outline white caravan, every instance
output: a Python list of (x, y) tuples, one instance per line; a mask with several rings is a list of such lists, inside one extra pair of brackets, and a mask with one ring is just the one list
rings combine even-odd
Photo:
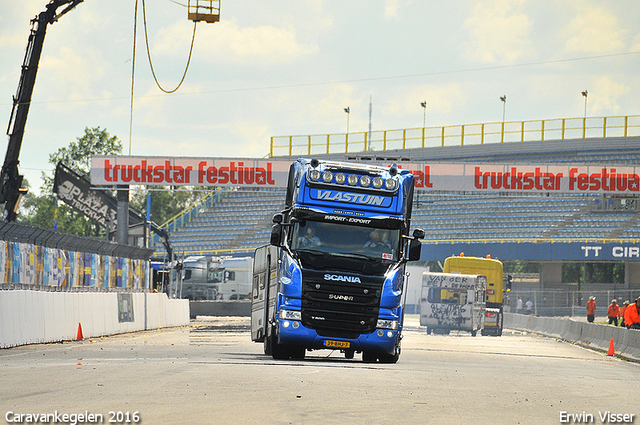
[(427, 327), (427, 333), (440, 333), (447, 334), (452, 330), (461, 330), (470, 332), (474, 336), (483, 328), (486, 299), (486, 277), (482, 275), (469, 275), (454, 273), (438, 273), (424, 272), (422, 278), (422, 290), (420, 306), (420, 325)]

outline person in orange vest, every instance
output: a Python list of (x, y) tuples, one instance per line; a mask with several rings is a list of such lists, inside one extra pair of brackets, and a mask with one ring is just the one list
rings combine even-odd
[(588, 301), (587, 304), (587, 320), (590, 324), (594, 322), (596, 306), (595, 297), (591, 296)]
[(625, 300), (622, 306), (621, 308), (620, 306), (620, 326), (623, 327), (625, 326), (625, 322), (624, 318), (626, 309), (629, 305), (629, 300)]
[(640, 329), (640, 297), (638, 297), (635, 302), (629, 305), (626, 309), (624, 318), (626, 327), (629, 329)]
[(618, 318), (620, 314), (620, 308), (617, 304), (617, 300), (615, 299), (614, 298), (608, 308), (608, 312), (609, 324), (614, 324), (614, 326), (618, 326)]

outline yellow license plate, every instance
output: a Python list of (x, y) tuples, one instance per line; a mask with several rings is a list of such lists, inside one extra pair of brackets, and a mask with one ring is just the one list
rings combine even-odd
[(350, 342), (346, 341), (341, 341), (327, 340), (325, 341), (325, 345), (326, 347), (339, 348), (349, 348), (350, 346)]

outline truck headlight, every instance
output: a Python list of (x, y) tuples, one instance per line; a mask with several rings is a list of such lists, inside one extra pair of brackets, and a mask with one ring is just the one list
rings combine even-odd
[(335, 175), (335, 179), (336, 183), (340, 184), (344, 184), (345, 180), (346, 182), (346, 178), (345, 174), (340, 172)]
[(321, 175), (320, 171), (315, 169), (310, 171), (309, 176), (310, 180), (314, 182), (318, 181), (320, 179)]
[(398, 329), (398, 321), (394, 320), (382, 319), (378, 319), (376, 327), (380, 329), (389, 329), (394, 330)]
[(301, 319), (301, 313), (300, 311), (288, 310), (283, 309), (280, 314), (280, 318), (284, 320), (291, 320), (300, 321)]
[(327, 170), (322, 174), (322, 178), (323, 182), (328, 183), (330, 183), (333, 179), (333, 174), (332, 172)]
[(383, 183), (383, 179), (379, 177), (375, 177), (373, 180), (373, 187), (377, 189), (379, 189), (382, 187)]
[(387, 179), (385, 182), (385, 188), (388, 190), (395, 190), (397, 186), (397, 181), (394, 179)]
[(371, 179), (369, 176), (365, 175), (360, 177), (360, 186), (363, 187), (369, 187), (371, 183)]

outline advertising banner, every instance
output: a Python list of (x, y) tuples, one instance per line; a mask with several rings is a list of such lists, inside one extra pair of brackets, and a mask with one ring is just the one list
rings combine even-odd
[(252, 187), (286, 187), (288, 172), (291, 161), (254, 159), (194, 158), (181, 158), (122, 156), (92, 156), (91, 165), (91, 185), (146, 185), (175, 186), (229, 186)]
[(617, 242), (586, 242), (582, 241), (574, 242), (512, 242), (504, 241), (500, 243), (470, 243), (461, 241), (450, 243), (423, 243), (421, 261), (433, 261), (458, 255), (462, 252), (467, 256), (484, 257), (489, 254), (494, 258), (504, 261), (511, 260), (552, 261), (605, 261), (630, 261), (635, 262), (640, 261), (640, 244)]
[(415, 187), (419, 190), (463, 191), (468, 192), (520, 192), (543, 193), (609, 194), (638, 194), (640, 190), (640, 167), (627, 166), (571, 165), (558, 166), (554, 165), (480, 164), (447, 164), (406, 163), (399, 165), (402, 169), (410, 170), (415, 176)]
[[(117, 199), (106, 191), (98, 189), (91, 189), (91, 183), (84, 177), (79, 175), (62, 163), (57, 164), (53, 190), (61, 200), (93, 221), (103, 226), (109, 225), (109, 232), (115, 232), (117, 225)], [(131, 226), (145, 222), (143, 218), (134, 211), (129, 210), (129, 225)]]
[[(638, 194), (640, 190), (640, 167), (634, 166), (515, 164), (440, 163), (398, 163), (398, 167), (409, 171), (415, 176), (415, 189), (420, 190), (478, 192), (495, 192), (603, 194)], [(207, 186), (264, 187), (286, 187), (288, 172), (292, 160), (232, 158), (182, 158), (123, 156), (92, 156), (91, 185), (123, 185)], [(379, 164), (387, 167), (392, 164)]]
[(103, 191), (91, 189), (90, 183), (60, 162), (56, 168), (56, 172), (54, 182), (54, 191), (61, 200), (93, 221), (105, 227), (109, 224), (109, 232), (115, 232), (117, 223), (117, 203), (114, 197)]

